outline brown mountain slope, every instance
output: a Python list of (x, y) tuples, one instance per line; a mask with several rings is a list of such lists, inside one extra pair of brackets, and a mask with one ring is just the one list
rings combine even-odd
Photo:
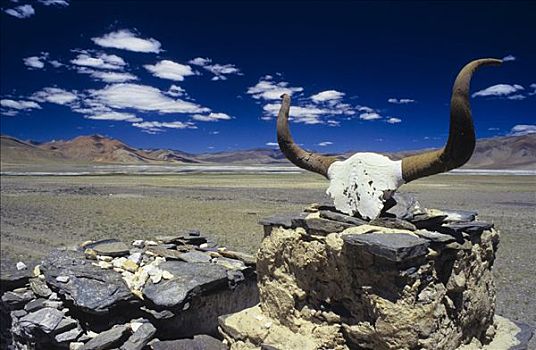
[(132, 148), (118, 140), (113, 139), (98, 135), (93, 135), (89, 136), (80, 136), (68, 141), (54, 141), (42, 144), (38, 147), (45, 150), (58, 152), (66, 158), (83, 162), (112, 163), (148, 163), (154, 161), (142, 151)]
[(30, 164), (52, 162), (62, 162), (67, 161), (65, 157), (59, 153), (42, 149), (34, 145), (6, 135), (0, 135), (0, 159), (2, 164)]
[[(279, 150), (266, 148), (213, 153), (207, 153), (195, 155), (175, 150), (140, 150), (129, 146), (117, 140), (97, 135), (91, 136), (81, 136), (69, 141), (54, 141), (37, 146), (28, 142), (24, 142), (8, 136), (2, 136), (2, 151), (1, 156), (2, 164), (32, 164), (37, 162), (64, 161), (80, 163), (158, 164), (187, 163), (248, 164), (290, 164)], [(474, 154), (470, 161), (463, 167), (470, 169), (536, 169), (536, 134), (531, 135), (500, 137), (478, 140)], [(424, 152), (420, 151), (409, 151), (386, 154), (393, 159), (400, 159), (405, 156), (417, 153)], [(343, 160), (355, 152), (348, 152), (340, 155)]]

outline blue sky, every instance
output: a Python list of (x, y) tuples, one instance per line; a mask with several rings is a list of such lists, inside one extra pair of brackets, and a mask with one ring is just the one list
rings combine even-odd
[(477, 136), (481, 138), (503, 135), (536, 132), (536, 47), (533, 43), (536, 30), (536, 2), (391, 2), (260, 2), (82, 1), (50, 0), (28, 1), (1, 1), (1, 62), (1, 133), (21, 138), (43, 141), (98, 133), (120, 139), (133, 146), (144, 148), (172, 148), (192, 152), (203, 152), (275, 146), (275, 118), (281, 93), (292, 93), (291, 127), (296, 140), (305, 147), (326, 152), (353, 150), (390, 151), (442, 146), (447, 136), (451, 85), (459, 69), (473, 59), (485, 57), (507, 58), (501, 67), (482, 68), (475, 76), (472, 85), (472, 106)]

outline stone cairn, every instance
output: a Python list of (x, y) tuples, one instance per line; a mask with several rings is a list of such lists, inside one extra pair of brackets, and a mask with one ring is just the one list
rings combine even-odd
[(368, 221), (345, 215), (326, 205), (314, 205), (297, 215), (276, 216), (263, 220), (265, 236), (257, 256), (257, 269), (260, 303), (242, 311), (220, 317), (220, 331), (231, 349), (346, 349), (403, 350), (432, 349), (437, 350), (468, 349), (525, 349), (533, 331), (528, 325), (514, 323), (495, 314), (495, 288), (492, 271), (500, 236), (491, 224), (476, 220), (476, 212), (424, 209), (411, 196), (396, 194), (377, 220)]
[(168, 349), (224, 349), (228, 348), (218, 339), (218, 316), (235, 312), (252, 306), (258, 303), (254, 257), (219, 247), (195, 230), (178, 235), (156, 237), (154, 241), (135, 240), (130, 246), (115, 239), (84, 243), (72, 249), (55, 250), (38, 263), (2, 263), (0, 317), (1, 349), (36, 349), (40, 350), (61, 349), (101, 350), (106, 349), (136, 350), (147, 349), (161, 350)]

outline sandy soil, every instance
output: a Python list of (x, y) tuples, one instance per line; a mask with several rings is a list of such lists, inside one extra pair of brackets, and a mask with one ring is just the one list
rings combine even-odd
[[(310, 203), (323, 201), (327, 183), (323, 178), (307, 174), (222, 175), (212, 174), (182, 174), (184, 175), (142, 176), (117, 175), (113, 176), (43, 177), (1, 177), (1, 259), (26, 259), (44, 254), (52, 247), (73, 244), (89, 239), (116, 237), (124, 239), (149, 238), (161, 234), (172, 234), (182, 229), (198, 228), (222, 245), (251, 253), (255, 252), (262, 237), (262, 227), (256, 223), (262, 218), (277, 213), (292, 211), (298, 212)], [(495, 267), (496, 280), (498, 291), (498, 313), (511, 319), (523, 321), (536, 325), (536, 308), (534, 304), (536, 253), (536, 176), (467, 176), (439, 175), (403, 186), (400, 191), (413, 193), (425, 207), (478, 210), (480, 220), (493, 221), (501, 233), (501, 243)], [(531, 344), (536, 348), (534, 339)]]

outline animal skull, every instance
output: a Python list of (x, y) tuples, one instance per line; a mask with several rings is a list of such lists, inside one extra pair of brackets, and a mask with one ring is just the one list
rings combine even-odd
[(462, 68), (454, 82), (451, 100), (449, 137), (446, 146), (442, 149), (406, 157), (398, 161), (394, 161), (382, 155), (373, 153), (357, 153), (342, 162), (336, 158), (305, 151), (295, 143), (289, 131), (288, 122), (290, 103), (290, 95), (284, 94), (277, 121), (277, 135), (280, 148), (283, 153), (292, 163), (304, 169), (321, 174), (331, 180), (327, 192), (333, 198), (336, 209), (350, 215), (358, 214), (362, 217), (372, 219), (378, 217), (385, 203), (401, 185), (419, 178), (445, 172), (461, 166), (469, 160), (475, 148), (475, 136), (469, 101), (469, 87), (472, 75), (480, 66), (501, 64), (502, 60), (487, 58), (472, 61)]

